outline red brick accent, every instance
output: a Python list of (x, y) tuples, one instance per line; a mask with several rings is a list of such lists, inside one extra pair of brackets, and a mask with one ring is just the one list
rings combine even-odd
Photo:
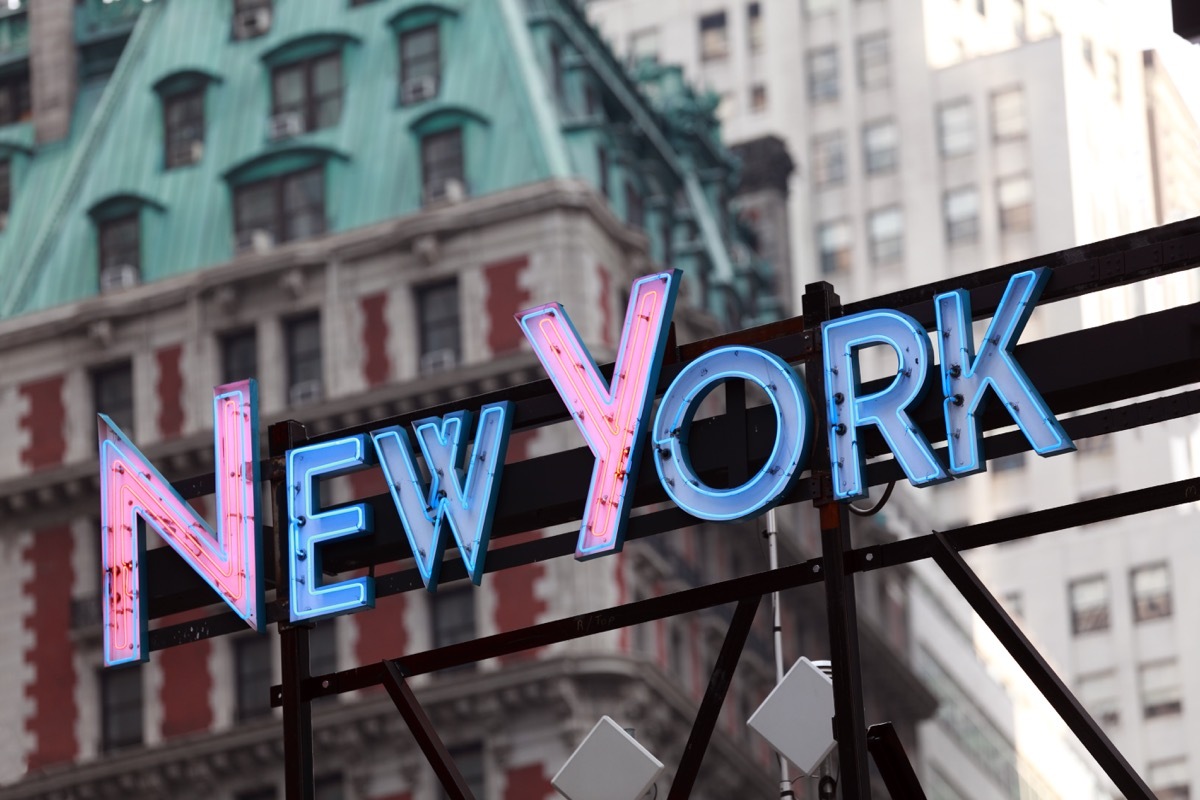
[(533, 296), (520, 285), (520, 275), (528, 265), (528, 256), (521, 256), (509, 260), (488, 265), (484, 269), (487, 294), (486, 309), (489, 323), (488, 344), (492, 354), (501, 354), (517, 350), (524, 341), (524, 336), (513, 318), (515, 314), (528, 306)]
[(546, 775), (542, 764), (533, 764), (508, 770), (504, 800), (544, 800), (549, 797), (557, 797), (549, 779)]
[(371, 469), (363, 470), (350, 474), (349, 479), (354, 499), (363, 499), (387, 493), (388, 488), (381, 468), (376, 467)]
[[(407, 631), (405, 625), (406, 594), (398, 594), (377, 598), (375, 609), (354, 614), (353, 619), (358, 628), (356, 655), (358, 665), (372, 664), (388, 658), (395, 658), (407, 652)], [(376, 568), (376, 577), (399, 570), (399, 564), (387, 564)], [(382, 690), (382, 687), (373, 687), (372, 691)]]
[(529, 457), (530, 446), (537, 432), (529, 429), (524, 431), (518, 431), (511, 434), (507, 446), (505, 458), (505, 464), (509, 464), (525, 460)]
[(28, 445), (20, 453), (21, 462), (33, 470), (60, 465), (65, 455), (66, 443), (64, 432), (65, 410), (63, 398), (64, 377), (60, 375), (25, 384), (19, 387), (19, 393), (27, 402), (28, 411), (20, 418), (19, 425), (29, 433)]
[(27, 758), (27, 767), (31, 772), (53, 764), (72, 761), (79, 753), (75, 729), (77, 714), (74, 701), (76, 678), (71, 641), (69, 637), (71, 593), (68, 588), (75, 584), (71, 558), (75, 543), (68, 525), (34, 530), (31, 544), (25, 556), (32, 566), (32, 576), (22, 589), (33, 602), (32, 616), (24, 619), (24, 629), (32, 633), (33, 645), (24, 658), (31, 669), (32, 683), (25, 687), (25, 696), (33, 705), (33, 715), (25, 721), (25, 731), (33, 738), (33, 747)]
[(180, 435), (183, 429), (184, 415), (182, 403), (183, 378), (181, 369), (182, 345), (174, 345), (156, 351), (156, 358), (158, 373), (157, 393), (159, 402), (158, 426), (160, 434), (163, 438), (174, 438)]
[(368, 386), (373, 387), (381, 385), (388, 381), (391, 371), (391, 362), (387, 352), (388, 325), (386, 315), (386, 304), (387, 298), (384, 292), (364, 297), (360, 300), (363, 317), (362, 345), (364, 354), (363, 373)]
[(165, 738), (207, 730), (214, 723), (210, 700), (212, 678), (209, 668), (211, 645), (210, 640), (202, 640), (166, 650), (157, 656), (162, 672), (162, 685), (160, 701), (163, 709), (162, 734)]
[[(548, 608), (546, 602), (535, 595), (535, 585), (546, 573), (545, 564), (535, 563), (492, 573), (489, 577), (493, 584), (497, 600), (495, 604), (495, 621), (498, 632), (514, 630), (535, 624)], [(521, 651), (500, 658), (503, 663), (512, 663), (536, 658), (539, 649)]]
[(601, 288), (599, 298), (599, 307), (601, 314), (601, 332), (603, 344), (613, 346), (613, 317), (611, 277), (609, 271), (602, 265), (597, 265)]

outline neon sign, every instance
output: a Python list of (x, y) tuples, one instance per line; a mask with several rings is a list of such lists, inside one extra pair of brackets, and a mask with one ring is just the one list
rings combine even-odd
[(213, 393), (217, 530), (208, 525), (106, 415), (99, 414), (99, 440), (104, 636), (104, 664), (111, 666), (147, 660), (146, 638), (147, 616), (141, 602), (142, 587), (141, 558), (146, 546), (141, 521), (150, 526), (183, 558), (250, 627), (261, 631), (265, 620), (261, 572), (261, 520), (258, 510), (259, 479), (257, 393), (254, 380), (218, 386)]
[[(876, 427), (911, 484), (925, 486), (984, 469), (979, 415), (991, 387), (1038, 454), (1049, 457), (1075, 448), (1014, 357), (1014, 348), (1050, 274), (1039, 268), (1013, 275), (977, 351), (967, 292), (947, 292), (935, 298), (941, 381), (936, 381), (929, 335), (915, 319), (894, 310), (873, 310), (826, 322), (822, 328), (823, 361), (809, 368), (824, 370), (828, 430), (817, 430), (811, 399), (794, 368), (774, 354), (748, 346), (717, 347), (685, 365), (671, 382), (652, 415), (680, 274), (670, 270), (638, 279), (633, 285), (611, 379), (602, 374), (562, 306), (548, 303), (515, 316), (595, 459), (576, 549), (577, 560), (607, 555), (621, 550), (644, 444), (650, 444), (657, 475), (668, 497), (687, 513), (704, 520), (729, 521), (755, 516), (781, 501), (805, 467), (815, 436), (829, 436), (834, 496), (845, 502), (866, 494), (861, 428)], [(371, 507), (362, 503), (322, 509), (321, 481), (379, 463), (426, 589), (436, 591), (444, 551), (452, 540), (473, 583), (482, 579), (515, 409), (504, 402), (414, 422), (412, 433), (398, 426), (291, 449), (286, 456), (289, 614), (293, 621), (312, 620), (374, 606), (374, 583), (368, 576), (325, 583), (321, 555), (326, 544), (371, 532)], [(145, 660), (146, 617), (141, 601), (141, 519), (154, 528), (253, 629), (263, 628), (255, 385), (249, 381), (216, 388), (214, 402), (218, 525), (214, 533), (107, 417), (100, 417), (100, 449), (106, 665)], [(776, 437), (765, 464), (740, 486), (720, 489), (706, 485), (692, 463), (688, 438), (698, 406), (714, 388), (729, 380), (751, 381), (763, 390), (773, 407)], [(943, 465), (908, 412), (936, 384), (943, 391), (949, 465)], [(897, 373), (882, 389), (866, 392), (860, 380), (860, 354), (867, 347), (886, 347), (896, 354)]]

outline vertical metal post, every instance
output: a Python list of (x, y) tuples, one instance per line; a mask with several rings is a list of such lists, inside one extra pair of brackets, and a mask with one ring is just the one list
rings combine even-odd
[(303, 426), (293, 420), (271, 424), (268, 435), (270, 456), (274, 474), (272, 484), (274, 503), (273, 526), (275, 533), (277, 565), (276, 578), (276, 604), (282, 615), (278, 623), (280, 641), (285, 772), (285, 797), (289, 800), (314, 800), (314, 779), (311, 705), (301, 694), (302, 682), (310, 676), (308, 627), (288, 625), (288, 590), (289, 564), (287, 538), (288, 498), (289, 487), (285, 478), (278, 475), (278, 461), (284, 457), (287, 451), (306, 442), (307, 437)]
[[(812, 460), (812, 476), (815, 483), (814, 501), (819, 511), (822, 546), (822, 560), (835, 700), (834, 733), (838, 743), (841, 797), (845, 800), (870, 800), (865, 719), (858, 637), (856, 600), (853, 575), (846, 572), (843, 554), (852, 547), (847, 506), (833, 500), (827, 415), (825, 406), (823, 360), (814, 360), (806, 369), (806, 384), (814, 403), (816, 440)], [(808, 285), (803, 298), (804, 327), (820, 342), (820, 324), (841, 314), (840, 300), (827, 281)]]
[[(782, 621), (780, 600), (781, 594), (777, 591), (771, 594), (772, 624), (776, 686), (781, 683), (785, 674), (785, 667), (782, 634)], [(779, 568), (777, 511), (773, 508), (767, 512), (767, 527), (766, 532), (769, 554), (769, 567), (772, 572)], [(794, 793), (791, 786), (790, 769), (787, 759), (781, 754), (777, 754), (780, 776), (780, 799), (794, 798)]]

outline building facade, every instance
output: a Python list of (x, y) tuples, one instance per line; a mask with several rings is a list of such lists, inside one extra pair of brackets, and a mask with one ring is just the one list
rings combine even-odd
[[(777, 316), (779, 280), (732, 213), (738, 165), (718, 137), (712, 105), (668, 69), (630, 73), (570, 1), (345, 0), (319, 4), (296, 0), (39, 0), (0, 11), (0, 268), (10, 289), (0, 297), (0, 421), (15, 445), (0, 458), (0, 522), (3, 666), (13, 678), (0, 691), (7, 737), (0, 744), (0, 798), (204, 798), (264, 800), (281, 796), (281, 725), (267, 698), (279, 674), (276, 637), (245, 632), (156, 653), (140, 668), (102, 670), (96, 412), (106, 413), (172, 479), (212, 469), (210, 387), (248, 376), (259, 380), (262, 423), (297, 418), (315, 434), (542, 377), (512, 315), (537, 303), (561, 302), (599, 363), (614, 356), (631, 280), (667, 264), (686, 272), (674, 323), (681, 343)], [(602, 713), (616, 718), (672, 769), (678, 761), (729, 617), (720, 610), (571, 642), (412, 682), (463, 773), (481, 800), (536, 800), (553, 796), (549, 780)], [(758, 531), (723, 526), (632, 543), (621, 555), (582, 564), (563, 559), (490, 574), (479, 587), (453, 585), (380, 599), (375, 610), (318, 624), (312, 635), (312, 673), (321, 674), (766, 568), (764, 554), (737, 541)], [(321, 800), (436, 800), (442, 793), (385, 693), (364, 691), (314, 708), (318, 790)], [(777, 791), (774, 758), (743, 722), (774, 682), (766, 612), (758, 618), (701, 774), (697, 799)], [(909, 668), (903, 643), (877, 634), (873, 663), (902, 691), (873, 693), (872, 703), (915, 746), (915, 721), (932, 713), (933, 699)], [(514, 433), (509, 461), (539, 457), (582, 444), (574, 427), (562, 426)], [(332, 486), (334, 502), (385, 492), (376, 470), (357, 473)], [(814, 636), (816, 612), (790, 619), (793, 643)], [(779, 216), (780, 187), (767, 185), (749, 200)], [(185, 621), (168, 613), (151, 625)]]
[[(687, 76), (716, 93), (724, 132), (731, 142), (773, 135), (784, 141), (799, 165), (790, 181), (794, 292), (814, 280), (828, 280), (849, 300), (1069, 248), (1198, 213), (1191, 195), (1196, 125), (1157, 59), (1129, 41), (1122, 26), (1122, 4), (936, 0), (808, 0), (802, 3), (775, 2), (592, 0), (588, 13), (629, 59), (654, 58), (683, 64)], [(1196, 548), (1185, 543), (1188, 518), (1167, 513), (975, 552), (970, 556), (997, 595), (1007, 597), (1053, 662), (1160, 796), (1183, 797), (1200, 781), (1200, 769), (1185, 747), (1195, 721), (1194, 655), (1183, 631), (1193, 625), (1185, 582)], [(1027, 455), (994, 460), (986, 473), (923, 492), (896, 490), (912, 504), (913, 531), (984, 521), (1195, 474), (1195, 424), (1182, 422), (1080, 442), (1077, 456), (1046, 460)], [(1190, 271), (1038, 309), (1022, 338), (1029, 340), (1197, 301), (1197, 276)], [(928, 769), (956, 775), (954, 765), (935, 763), (947, 747), (923, 747)], [(944, 674), (973, 688), (981, 678), (967, 667)], [(1001, 730), (1016, 730), (1003, 709), (984, 704)], [(1098, 619), (1075, 629), (1075, 608), (1094, 609)], [(978, 786), (959, 786), (956, 796), (977, 796)], [(920, 637), (931, 622), (916, 618), (913, 631)]]

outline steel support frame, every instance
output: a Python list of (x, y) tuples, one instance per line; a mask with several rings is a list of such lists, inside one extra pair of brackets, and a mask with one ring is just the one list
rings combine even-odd
[[(406, 682), (408, 676), (735, 601), (739, 603), (698, 715), (672, 796), (683, 796), (695, 775), (729, 679), (763, 593), (825, 581), (836, 699), (835, 729), (841, 755), (843, 797), (870, 798), (866, 769), (868, 738), (864, 722), (852, 574), (933, 557), (1127, 797), (1151, 798), (1149, 790), (962, 560), (958, 550), (1199, 500), (1200, 480), (1188, 480), (961, 529), (857, 550), (852, 547), (845, 504), (830, 503), (828, 441), (819, 433), (812, 477), (783, 501), (815, 500), (821, 519), (823, 555), (808, 562), (468, 642), (317, 678), (309, 676), (307, 627), (287, 624), (286, 491), (283, 457), (293, 447), (389, 424), (407, 424), (415, 415), (406, 415), (309, 438), (299, 424), (290, 421), (271, 426), (268, 468), (275, 506), (275, 598), (269, 619), (279, 623), (283, 684), (272, 691), (272, 704), (284, 706), (286, 797), (311, 800), (313, 791), (311, 699), (373, 685), (385, 685), (423, 747), (452, 797), (471, 797)], [(944, 290), (971, 289), (973, 315), (977, 320), (993, 313), (1010, 275), (1037, 265), (1056, 270), (1041, 300), (1044, 304), (1200, 264), (1199, 218), (883, 296), (842, 308), (828, 283), (807, 287), (803, 320), (787, 320), (674, 349), (662, 379), (668, 382), (686, 362), (719, 345), (735, 342), (759, 345), (794, 362), (819, 358), (817, 331), (824, 320), (870, 308), (897, 307), (929, 325), (932, 320), (931, 298)], [(1133, 382), (1110, 369), (1102, 393), (1084, 385), (1094, 374), (1077, 369), (1057, 381), (1065, 393), (1055, 412), (1142, 395), (1200, 380), (1200, 354), (1188, 350), (1182, 368), (1165, 357), (1135, 393), (1121, 385)], [(547, 380), (424, 410), (419, 415), (444, 413), (502, 398), (517, 400), (517, 429), (527, 429), (562, 420), (566, 412)], [(1122, 410), (1097, 412), (1064, 421), (1068, 430), (1090, 424), (1104, 431), (1144, 424), (1146, 416), (1165, 419), (1194, 412), (1200, 392), (1133, 404), (1153, 412), (1119, 421)], [(738, 454), (719, 466), (729, 475), (744, 474), (762, 444), (746, 434), (756, 426), (733, 389), (730, 419), (713, 422), (717, 431), (731, 424)], [(1187, 308), (1057, 338), (1061, 346), (1099, 341), (1105, 335), (1144, 340), (1144, 326), (1180, 319), (1192, 324), (1200, 311)], [(698, 522), (673, 508), (637, 517), (631, 528), (645, 536)], [(208, 594), (164, 596), (151, 588), (151, 617), (209, 605)], [(239, 629), (223, 615), (189, 624), (190, 641)], [(498, 569), (518, 566), (545, 555), (523, 545), (497, 550)], [(1025, 450), (1016, 433), (990, 437), (989, 453)], [(896, 464), (884, 460), (867, 468), (871, 485), (896, 479)], [(214, 477), (207, 475), (179, 482), (188, 497), (211, 493)], [(183, 643), (170, 626), (152, 633), (151, 650)], [(821, 370), (808, 369), (807, 381), (814, 397), (823, 397)], [(1126, 345), (1110, 361), (1120, 367), (1134, 368)], [(417, 588), (408, 576), (392, 582), (389, 593)], [(639, 485), (639, 504), (659, 502), (658, 494)], [(1050, 354), (1054, 346), (1035, 342), (1026, 352)], [(377, 555), (392, 560), (405, 554), (385, 547)], [(535, 514), (523, 522), (544, 528), (545, 519)], [(995, 411), (985, 427), (992, 429), (1003, 416)], [(557, 461), (540, 462), (554, 470)]]

